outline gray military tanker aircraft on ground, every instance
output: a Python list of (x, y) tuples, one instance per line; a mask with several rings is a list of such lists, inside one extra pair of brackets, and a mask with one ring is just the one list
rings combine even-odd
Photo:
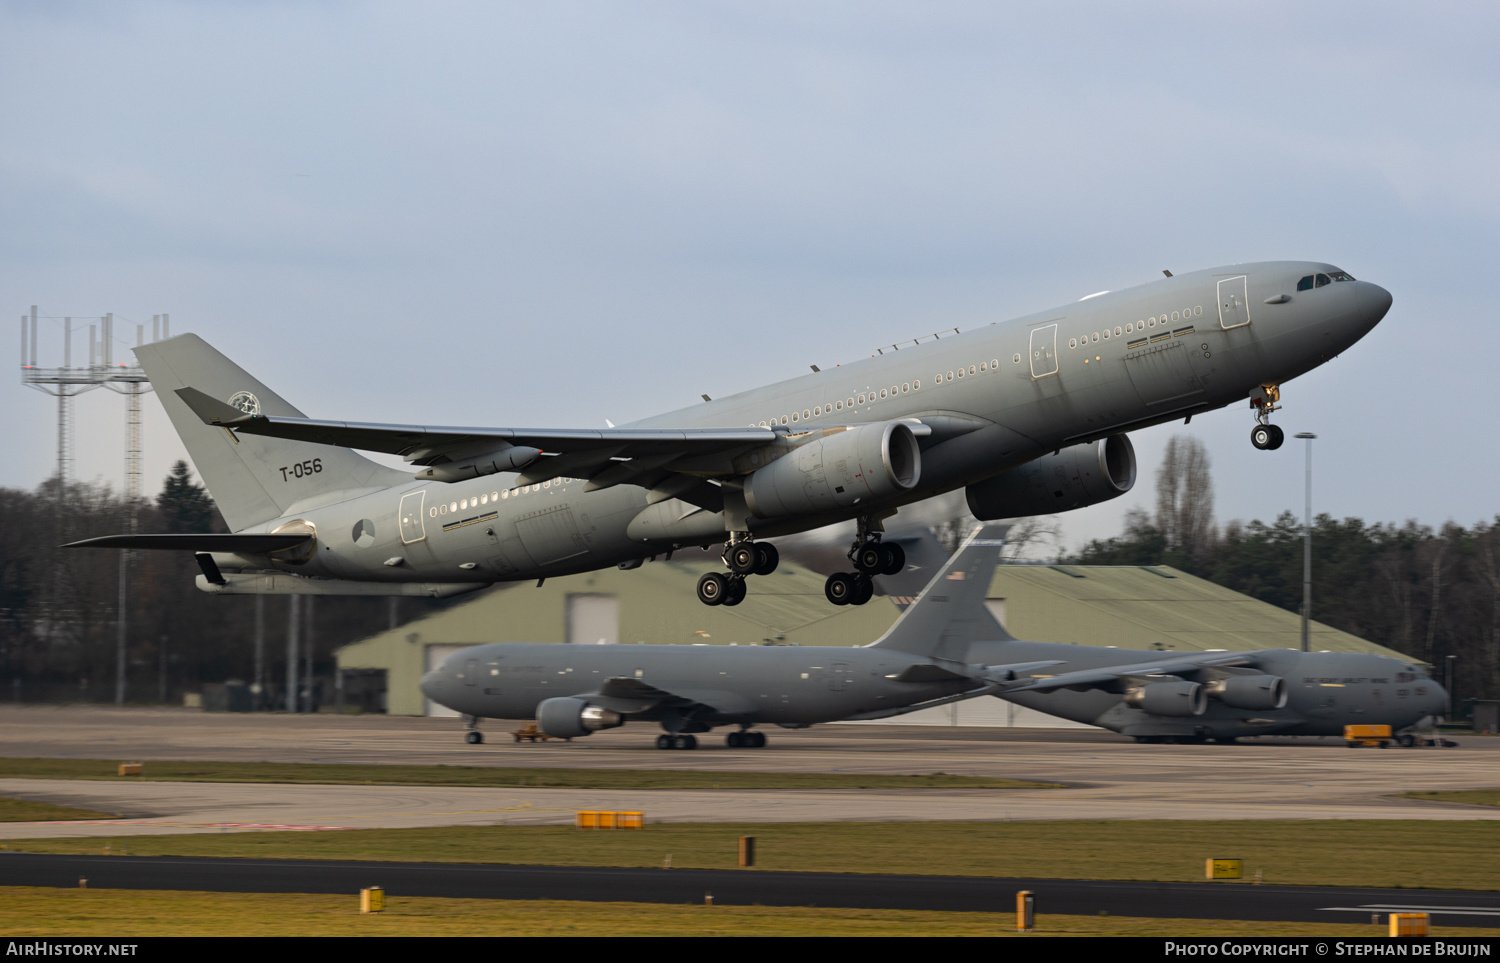
[[(1420, 665), (1371, 654), (1266, 649), (1237, 652), (1170, 652), (1016, 640), (985, 608), (977, 615), (976, 640), (962, 657), (969, 662), (1053, 662), (1053, 666), (997, 688), (994, 696), (1061, 718), (1109, 729), (1145, 742), (1232, 742), (1241, 737), (1270, 735), (1343, 736), (1344, 725), (1390, 725), (1403, 746), (1413, 744), (1413, 736), (1400, 730), (1424, 727), (1446, 707), (1447, 693)], [(914, 570), (879, 579), (881, 589), (898, 600), (907, 598), (928, 580), (922, 575), (942, 566), (940, 550), (929, 532), (925, 538), (902, 537), (911, 550)], [(1005, 526), (987, 526), (978, 533), (979, 544), (1003, 543)]]
[(697, 749), (696, 735), (721, 726), (738, 727), (726, 737), (731, 748), (762, 748), (767, 739), (752, 726), (773, 724), (794, 729), (837, 720), (883, 718), (994, 693), (1029, 671), (1060, 664), (1056, 658), (1017, 664), (980, 664), (966, 660), (974, 629), (985, 624), (985, 597), (1003, 541), (974, 537), (969, 540), (882, 638), (864, 647), (515, 643), (480, 645), (457, 651), (420, 681), (425, 696), (466, 716), (471, 744), (484, 741), (477, 727), (481, 718), (533, 719), (548, 736), (571, 738), (636, 721), (655, 721), (666, 731), (655, 743), (662, 749)]
[[(457, 595), (498, 582), (561, 576), (616, 565), (627, 568), (687, 546), (723, 545), (727, 572), (704, 574), (697, 593), (704, 604), (739, 604), (749, 576), (772, 572), (779, 556), (768, 539), (854, 518), (858, 533), (848, 554), (854, 571), (829, 575), (825, 594), (834, 604), (862, 604), (872, 596), (872, 576), (902, 569), (901, 546), (882, 540), (883, 524), (900, 506), (963, 487), (971, 510), (981, 520), (1055, 513), (1115, 498), (1133, 486), (1137, 467), (1127, 432), (1250, 399), (1255, 447), (1277, 448), (1284, 434), (1271, 420), (1283, 383), (1324, 363), (1361, 339), (1389, 310), (1391, 294), (1325, 263), (1288, 261), (1236, 265), (1180, 275), (962, 333), (891, 346), (866, 359), (625, 425), (601, 430), (410, 426), (312, 420), (192, 334), (136, 348), (136, 354), (233, 533), (91, 538), (74, 546), (192, 550), (201, 566), (200, 589), (223, 594)], [(379, 466), (353, 449), (401, 454), (415, 472)]]

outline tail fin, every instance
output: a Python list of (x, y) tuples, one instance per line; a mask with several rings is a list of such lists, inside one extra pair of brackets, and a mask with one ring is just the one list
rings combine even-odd
[(986, 604), (987, 594), (1005, 542), (1008, 526), (986, 525), (979, 527), (963, 544), (948, 563), (937, 569), (918, 598), (884, 636), (870, 645), (917, 655), (967, 662), (970, 645), (977, 640), (1013, 640), (990, 612)]
[(135, 353), (197, 469), (232, 531), (238, 531), (288, 514), (295, 509), (331, 503), (369, 488), (389, 486), (411, 478), (405, 473), (385, 467), (349, 449), (242, 434), (207, 425), (190, 410), (174, 389), (193, 386), (244, 410), (294, 417), (305, 415), (194, 334), (187, 334), (135, 348)]

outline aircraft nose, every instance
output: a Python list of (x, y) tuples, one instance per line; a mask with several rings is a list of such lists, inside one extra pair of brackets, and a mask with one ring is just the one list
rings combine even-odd
[(1372, 328), (1386, 315), (1393, 303), (1393, 297), (1387, 290), (1370, 282), (1356, 281), (1356, 290), (1358, 309), (1362, 320), (1368, 328)]
[(435, 701), (440, 701), (440, 697), (443, 687), (443, 678), (440, 670), (433, 670), (425, 674), (419, 683), (419, 687), (423, 694)]

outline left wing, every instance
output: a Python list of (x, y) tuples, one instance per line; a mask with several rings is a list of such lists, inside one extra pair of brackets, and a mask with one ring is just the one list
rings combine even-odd
[(1107, 686), (1123, 682), (1133, 678), (1167, 675), (1185, 675), (1209, 667), (1240, 666), (1252, 664), (1256, 661), (1250, 653), (1227, 653), (1176, 658), (1083, 670), (1047, 677), (1033, 677), (1022, 685), (1005, 687), (1006, 694), (1029, 691), (1050, 691), (1062, 688), (1088, 689)]
[[(797, 431), (749, 426), (741, 428), (543, 429), (414, 426), (326, 421), (276, 415), (248, 414), (197, 389), (188, 386), (175, 391), (203, 422), (237, 434), (257, 435), (400, 455), (423, 470), (416, 473), (417, 479), (457, 482), (498, 472), (519, 471), (518, 485), (535, 484), (562, 476), (586, 479), (585, 492), (626, 484), (649, 488), (648, 504), (675, 498), (712, 511), (723, 510), (723, 492), (708, 478), (745, 474), (812, 440), (846, 430), (846, 426), (828, 426)], [(914, 421), (907, 426), (918, 438), (931, 435), (931, 427)]]

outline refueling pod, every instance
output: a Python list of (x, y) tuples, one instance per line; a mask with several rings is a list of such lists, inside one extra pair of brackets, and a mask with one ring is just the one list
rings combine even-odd
[(1037, 459), (970, 486), (966, 490), (968, 506), (975, 516), (982, 520), (1049, 514), (1090, 506), (1122, 495), (1132, 488), (1137, 476), (1136, 458), (1129, 438), (1122, 434), (1094, 442), (1073, 446)]

